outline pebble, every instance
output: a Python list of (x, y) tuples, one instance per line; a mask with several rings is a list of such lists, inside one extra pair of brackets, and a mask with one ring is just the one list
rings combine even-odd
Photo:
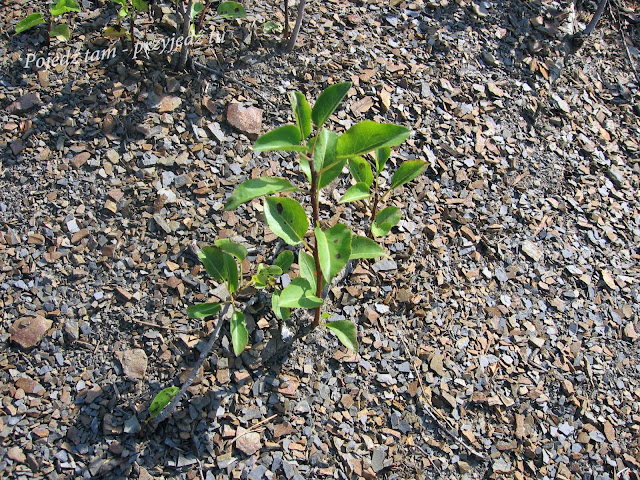
[(238, 103), (231, 103), (227, 108), (227, 121), (232, 127), (245, 134), (252, 137), (261, 133), (262, 125), (262, 110), (255, 107), (244, 107)]
[(241, 451), (247, 455), (252, 455), (257, 452), (262, 448), (261, 435), (257, 432), (248, 431), (242, 427), (238, 426), (236, 433), (236, 447)]
[(116, 356), (122, 365), (123, 373), (129, 377), (136, 380), (140, 380), (144, 379), (145, 374), (147, 367), (148, 358), (144, 350), (140, 349), (133, 349), (131, 350), (120, 351), (116, 352)]
[(42, 102), (38, 93), (33, 93), (31, 94), (27, 94), (20, 97), (17, 100), (6, 107), (6, 112), (10, 114), (21, 114), (27, 112), (32, 109), (41, 105)]
[(7, 457), (12, 460), (21, 463), (25, 463), (26, 461), (26, 456), (21, 448), (17, 446), (12, 446), (14, 447), (9, 448), (6, 453)]
[(23, 348), (31, 348), (37, 345), (44, 337), (52, 325), (52, 321), (39, 315), (34, 317), (22, 317), (14, 322), (10, 330), (12, 341), (18, 344)]

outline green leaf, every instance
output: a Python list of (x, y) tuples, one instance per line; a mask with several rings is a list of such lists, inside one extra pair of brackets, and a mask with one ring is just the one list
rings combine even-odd
[(384, 209), (378, 213), (375, 220), (371, 226), (371, 231), (375, 237), (385, 236), (393, 227), (397, 225), (401, 218), (401, 212), (399, 208), (390, 206)]
[(112, 2), (122, 6), (122, 7), (126, 7), (126, 0), (111, 0)]
[(127, 37), (128, 33), (125, 29), (120, 26), (109, 26), (111, 27), (106, 27), (103, 32), (103, 36), (107, 38), (116, 38)]
[(59, 0), (57, 3), (49, 8), (52, 18), (71, 11), (77, 12), (81, 11), (79, 5), (73, 0)]
[(266, 197), (264, 204), (264, 212), (267, 223), (272, 231), (290, 245), (297, 245), (301, 242), (309, 227), (308, 219), (303, 207), (295, 200), (284, 197)]
[(68, 25), (64, 24), (58, 24), (50, 30), (49, 35), (50, 38), (56, 38), (60, 41), (69, 41), (70, 37), (70, 31)]
[(373, 175), (370, 163), (362, 157), (353, 157), (348, 159), (348, 167), (354, 179), (359, 183), (363, 183), (367, 185), (367, 186), (371, 186), (373, 182)]
[(256, 274), (252, 276), (252, 280), (255, 287), (255, 288), (259, 289), (263, 289), (267, 287), (268, 286), (269, 278), (268, 276), (259, 274)]
[(217, 15), (223, 18), (231, 19), (242, 18), (246, 18), (247, 14), (245, 9), (240, 3), (231, 1), (226, 1), (219, 4), (217, 11)]
[(275, 33), (273, 34), (281, 33), (283, 30), (283, 26), (280, 24), (276, 22), (272, 21), (267, 21), (263, 26), (263, 32), (264, 34), (268, 34)]
[(126, 6), (122, 6), (118, 12), (117, 16), (121, 19), (126, 17), (130, 15), (130, 13), (127, 7)]
[(292, 264), (294, 260), (294, 253), (288, 250), (285, 250), (279, 254), (275, 261), (275, 265), (281, 268), (281, 271), (284, 272), (288, 271)]
[(338, 337), (339, 341), (345, 346), (357, 354), (358, 348), (356, 328), (354, 324), (347, 320), (340, 320), (323, 324), (322, 324)]
[(279, 307), (296, 308), (315, 308), (321, 306), (323, 302), (320, 298), (316, 297), (308, 281), (303, 278), (298, 277), (293, 280), (280, 292), (279, 303)]
[(239, 280), (238, 267), (236, 262), (234, 258), (230, 255), (226, 253), (223, 253), (223, 259), (227, 273), (227, 280), (229, 293), (233, 293), (238, 290), (239, 284)]
[(261, 268), (259, 268), (259, 273), (264, 274), (269, 276), (280, 275), (284, 272), (283, 271), (281, 267), (277, 265), (271, 265), (267, 266), (261, 265)]
[(279, 306), (279, 300), (281, 291), (275, 290), (272, 296), (272, 309), (277, 318), (281, 320), (286, 320), (290, 317), (291, 311), (289, 308)]
[(337, 224), (325, 231), (316, 226), (315, 233), (316, 241), (321, 269), (326, 281), (330, 283), (334, 276), (342, 270), (346, 265), (350, 257), (351, 251), (351, 232), (348, 227), (342, 224)]
[(242, 261), (247, 257), (248, 253), (247, 249), (244, 246), (234, 242), (226, 238), (221, 239), (217, 239), (214, 244), (223, 251), (229, 253), (237, 258)]
[(189, 318), (202, 318), (214, 315), (220, 312), (222, 306), (218, 303), (199, 303), (201, 304), (192, 305), (187, 308), (187, 314)]
[(301, 134), (301, 139), (305, 139), (308, 138), (311, 132), (311, 108), (303, 93), (297, 92), (290, 92), (290, 98), (292, 107), (296, 122)]
[(376, 158), (376, 167), (377, 175), (380, 175), (386, 163), (390, 156), (390, 147), (385, 147), (376, 150), (375, 154)]
[(300, 171), (302, 171), (305, 175), (309, 183), (310, 182), (311, 184), (311, 174), (310, 165), (308, 160), (305, 156), (301, 155), (299, 155), (299, 159)]
[(349, 82), (335, 84), (330, 86), (321, 93), (314, 105), (312, 109), (311, 116), (313, 123), (317, 128), (321, 127), (335, 110), (346, 94), (351, 87), (351, 83)]
[(370, 186), (364, 183), (357, 183), (349, 188), (342, 197), (339, 201), (339, 203), (343, 203), (352, 202), (357, 200), (361, 200), (370, 197)]
[(394, 173), (390, 189), (394, 189), (411, 181), (425, 171), (428, 165), (427, 162), (420, 160), (410, 160), (402, 163)]
[(375, 258), (384, 257), (388, 257), (388, 255), (382, 247), (375, 241), (367, 237), (353, 234), (351, 242), (351, 252), (350, 259)]
[(234, 311), (232, 314), (230, 324), (230, 329), (233, 347), (235, 355), (238, 356), (243, 352), (248, 342), (248, 332), (246, 326), (244, 314), (238, 311)]
[(292, 151), (303, 152), (309, 148), (305, 145), (300, 145), (302, 137), (301, 136), (299, 127), (295, 125), (286, 125), (275, 129), (259, 137), (254, 144), (253, 150), (257, 152), (281, 150), (284, 151)]
[(364, 154), (385, 147), (390, 147), (399, 145), (410, 135), (411, 131), (405, 127), (393, 124), (381, 124), (373, 121), (365, 120), (353, 126), (339, 137), (337, 144), (337, 153), (338, 157), (346, 158)]
[(138, 11), (148, 11), (148, 2), (144, 0), (132, 0), (132, 6)]
[(310, 284), (311, 288), (315, 291), (317, 283), (316, 268), (315, 262), (313, 257), (309, 254), (301, 250), (298, 255), (298, 263), (300, 271), (300, 277), (306, 280)]
[(341, 172), (347, 159), (336, 159), (336, 144), (338, 139), (338, 135), (326, 129), (322, 129), (315, 147), (314, 154), (314, 167), (318, 175), (318, 188), (323, 188), (331, 183)]
[(229, 292), (232, 293), (238, 288), (238, 274), (237, 265), (233, 257), (217, 247), (209, 246), (203, 248), (198, 252), (198, 256), (204, 265), (207, 272), (215, 281), (219, 283), (228, 282), (229, 286)]
[(176, 386), (172, 386), (164, 389), (159, 392), (154, 398), (149, 408), (150, 417), (153, 418), (157, 416), (166, 406), (170, 404), (173, 399), (178, 393), (180, 389)]
[(33, 13), (25, 18), (16, 25), (15, 30), (15, 35), (19, 34), (40, 24), (46, 23), (41, 13)]
[(247, 180), (237, 186), (232, 194), (227, 200), (224, 209), (229, 210), (235, 209), (241, 204), (247, 202), (264, 195), (269, 195), (282, 192), (295, 191), (296, 187), (291, 184), (288, 180), (280, 177), (265, 177)]
[(194, 2), (192, 5), (191, 11), (190, 15), (192, 19), (196, 17), (198, 15), (204, 10), (204, 6), (203, 3), (199, 2)]

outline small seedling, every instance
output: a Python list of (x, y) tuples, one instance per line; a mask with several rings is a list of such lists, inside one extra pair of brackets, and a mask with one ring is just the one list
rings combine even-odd
[(15, 35), (19, 34), (41, 24), (47, 24), (47, 33), (46, 41), (48, 47), (51, 38), (56, 38), (60, 41), (67, 42), (70, 38), (70, 30), (68, 25), (61, 23), (53, 25), (54, 19), (68, 12), (79, 12), (81, 7), (73, 0), (60, 0), (56, 3), (49, 4), (49, 17), (45, 21), (45, 16), (39, 12), (31, 14), (18, 23), (15, 28)]
[[(177, 69), (182, 70), (186, 67), (190, 57), (190, 47), (193, 42), (187, 41), (187, 37), (194, 37), (200, 33), (206, 13), (212, 1), (210, 0), (205, 4), (191, 0), (172, 0), (177, 6), (179, 13), (182, 17), (182, 30), (183, 40), (179, 58), (178, 57)], [(247, 15), (246, 11), (240, 3), (233, 1), (224, 1), (219, 4), (216, 12), (216, 16), (226, 19), (245, 18)], [(197, 16), (200, 16), (197, 26), (193, 23)]]
[[(389, 159), (391, 148), (400, 145), (410, 134), (410, 130), (402, 126), (365, 121), (356, 124), (341, 135), (328, 130), (325, 125), (351, 87), (351, 83), (341, 83), (329, 87), (322, 92), (312, 108), (302, 93), (295, 92), (290, 95), (296, 124), (279, 127), (255, 140), (254, 150), (260, 152), (279, 150), (297, 152), (300, 170), (307, 181), (299, 184), (282, 177), (253, 178), (238, 185), (226, 201), (225, 210), (231, 210), (261, 197), (264, 216), (269, 229), (291, 247), (279, 254), (272, 265), (258, 264), (253, 274), (243, 272), (243, 266), (248, 255), (246, 247), (225, 238), (201, 249), (197, 254), (208, 274), (218, 283), (226, 286), (229, 298), (223, 302), (207, 302), (189, 306), (186, 311), (190, 318), (204, 318), (219, 315), (214, 331), (187, 379), (172, 401), (164, 395), (151, 410), (156, 425), (172, 413), (214, 344), (227, 312), (231, 310), (230, 329), (234, 354), (241, 355), (248, 343), (248, 334), (243, 311), (245, 298), (253, 289), (272, 290), (271, 307), (276, 317), (283, 322), (290, 321), (292, 309), (310, 309), (315, 312), (310, 328), (324, 327), (336, 336), (341, 343), (354, 352), (358, 351), (356, 326), (348, 320), (326, 321), (331, 315), (322, 311), (325, 289), (351, 260), (384, 257), (388, 254), (372, 237), (385, 236), (399, 221), (402, 213), (395, 207), (387, 207), (378, 212), (379, 206), (393, 190), (411, 181), (426, 169), (426, 161), (414, 160), (402, 162), (393, 175), (389, 189), (381, 195), (382, 182), (380, 175)], [(355, 233), (348, 225), (338, 222), (328, 227), (321, 223), (319, 200), (321, 190), (330, 186), (341, 174), (346, 165), (355, 183), (339, 201), (343, 202), (364, 201), (371, 218), (369, 237)], [(293, 279), (283, 288), (278, 288), (276, 277), (288, 271)], [(310, 199), (306, 208), (290, 195)], [(290, 270), (297, 256), (297, 276)], [(161, 404), (169, 405), (163, 412)]]
[[(394, 172), (388, 191), (381, 194), (381, 174), (390, 156), (391, 147), (399, 145), (410, 135), (410, 130), (402, 126), (365, 121), (356, 124), (340, 135), (327, 129), (325, 125), (351, 87), (349, 82), (331, 86), (322, 92), (312, 109), (302, 92), (291, 93), (291, 102), (296, 124), (282, 126), (258, 138), (254, 145), (254, 151), (292, 151), (298, 154), (300, 169), (307, 181), (305, 185), (296, 185), (286, 178), (268, 177), (250, 179), (240, 184), (226, 201), (225, 210), (231, 210), (262, 196), (264, 218), (271, 231), (293, 248), (280, 254), (273, 265), (259, 265), (254, 275), (246, 278), (241, 265), (247, 256), (246, 248), (227, 239), (217, 240), (214, 246), (204, 247), (198, 254), (207, 272), (216, 282), (225, 284), (229, 293), (228, 303), (232, 307), (231, 334), (235, 354), (239, 355), (247, 345), (248, 337), (238, 293), (250, 288), (272, 289), (272, 308), (277, 318), (287, 322), (293, 308), (314, 309), (314, 318), (311, 327), (327, 327), (348, 349), (358, 352), (356, 326), (348, 320), (325, 322), (323, 290), (346, 266), (350, 260), (385, 257), (387, 252), (372, 238), (387, 235), (402, 217), (400, 209), (391, 205), (379, 211), (379, 206), (393, 190), (411, 181), (424, 171), (427, 165), (423, 160), (404, 161)], [(368, 236), (356, 234), (347, 224), (337, 223), (329, 227), (322, 225), (319, 203), (320, 191), (330, 185), (342, 172), (346, 165), (355, 182), (340, 199), (340, 203), (364, 201), (371, 220)], [(201, 318), (216, 314), (221, 310), (221, 303), (202, 303), (188, 308), (187, 313), (192, 318)], [(276, 287), (276, 277), (287, 271), (297, 255), (298, 275), (281, 290)], [(310, 200), (307, 210), (298, 200), (286, 195), (297, 194)]]
[[(108, 38), (119, 38), (123, 39), (128, 37), (131, 42), (131, 54), (133, 57), (135, 50), (135, 22), (137, 17), (140, 12), (147, 12), (149, 9), (149, 5), (148, 1), (142, 0), (110, 0), (120, 6), (117, 16), (117, 25), (106, 27), (103, 33), (104, 36)], [(122, 25), (122, 21), (128, 18), (129, 24), (129, 33)]]

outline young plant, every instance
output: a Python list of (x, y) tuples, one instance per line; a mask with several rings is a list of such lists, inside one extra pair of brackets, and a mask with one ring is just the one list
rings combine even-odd
[[(347, 347), (354, 351), (358, 350), (355, 325), (347, 320), (324, 323), (327, 314), (322, 313), (323, 291), (352, 259), (387, 257), (385, 250), (371, 238), (354, 233), (347, 224), (337, 223), (328, 227), (321, 223), (319, 200), (321, 190), (329, 186), (347, 165), (356, 183), (345, 194), (340, 201), (344, 203), (359, 200), (366, 200), (372, 221), (370, 235), (376, 237), (385, 236), (400, 219), (400, 209), (390, 206), (378, 212), (379, 205), (388, 195), (391, 190), (407, 183), (424, 171), (427, 163), (419, 160), (403, 162), (393, 175), (390, 189), (381, 195), (380, 175), (390, 155), (390, 148), (401, 144), (410, 134), (410, 130), (402, 126), (365, 121), (356, 124), (341, 135), (329, 130), (324, 126), (352, 85), (347, 82), (330, 86), (321, 94), (312, 108), (302, 93), (291, 93), (291, 102), (296, 124), (279, 127), (257, 139), (254, 145), (254, 151), (292, 151), (298, 154), (300, 168), (307, 180), (306, 185), (295, 185), (285, 178), (269, 177), (250, 179), (240, 184), (226, 201), (225, 209), (230, 210), (262, 196), (264, 217), (271, 231), (296, 250), (299, 275), (281, 290), (274, 288), (272, 295), (272, 308), (277, 318), (285, 322), (290, 317), (292, 309), (301, 308), (315, 310), (311, 328), (326, 327)], [(289, 249), (280, 254), (272, 266), (260, 265), (250, 280), (245, 280), (241, 265), (246, 257), (246, 248), (227, 240), (217, 240), (215, 246), (205, 247), (198, 254), (205, 268), (215, 281), (226, 284), (233, 312), (231, 316), (231, 332), (234, 351), (238, 356), (244, 349), (248, 338), (243, 314), (236, 304), (237, 294), (249, 287), (262, 288), (276, 287), (275, 277), (288, 270), (296, 257)], [(188, 307), (188, 315), (194, 319), (219, 313), (221, 303), (204, 303)], [(284, 194), (300, 192), (310, 201), (307, 209), (295, 199)], [(366, 159), (365, 154), (375, 154), (374, 168)]]
[(47, 35), (46, 39), (47, 45), (49, 47), (51, 38), (56, 38), (60, 41), (68, 41), (70, 38), (70, 30), (67, 24), (60, 23), (53, 26), (54, 19), (68, 12), (79, 12), (81, 7), (73, 0), (60, 0), (56, 3), (49, 4), (49, 16), (46, 21), (43, 14), (39, 12), (31, 14), (18, 23), (15, 28), (15, 35), (19, 34), (41, 24), (47, 24)]
[[(186, 39), (193, 37), (200, 32), (207, 11), (212, 1), (210, 0), (205, 4), (191, 0), (172, 0), (176, 5), (178, 12), (182, 17), (182, 30), (183, 40), (179, 58), (177, 64), (177, 69), (182, 70), (186, 67), (190, 57), (190, 47), (193, 42)], [(218, 5), (217, 12), (217, 16), (225, 19), (242, 18), (246, 17), (246, 11), (240, 3), (232, 1), (223, 1)], [(193, 22), (197, 16), (200, 16), (197, 27)]]
[[(142, 0), (129, 0), (129, 4), (127, 0), (110, 0), (120, 6), (117, 16), (117, 25), (115, 26), (106, 27), (103, 33), (104, 36), (108, 38), (125, 38), (129, 37), (131, 42), (131, 55), (134, 56), (135, 52), (135, 22), (137, 17), (140, 12), (147, 12), (149, 8), (149, 4), (148, 1)], [(129, 33), (121, 26), (124, 19), (128, 19), (129, 23)]]

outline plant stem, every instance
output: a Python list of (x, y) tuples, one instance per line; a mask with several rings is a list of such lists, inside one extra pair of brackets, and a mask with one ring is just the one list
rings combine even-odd
[(135, 33), (134, 29), (135, 19), (135, 14), (131, 14), (130, 19), (130, 26), (131, 46), (131, 57), (133, 58), (135, 50)]
[(197, 25), (196, 29), (196, 33), (200, 33), (204, 19), (207, 12), (212, 2), (212, 0), (208, 0), (200, 14), (200, 18)]
[(187, 39), (190, 33), (191, 15), (194, 0), (189, 0), (188, 4), (185, 11), (183, 13), (183, 31), (182, 29), (183, 42), (177, 66), (177, 70), (181, 70), (185, 69), (187, 62), (189, 54), (189, 49)]
[(222, 325), (227, 314), (231, 304), (227, 303), (221, 313), (219, 314), (217, 323), (206, 346), (200, 355), (192, 370), (178, 393), (173, 399), (170, 404), (166, 407), (155, 417), (150, 422), (151, 427), (154, 431), (160, 423), (168, 418), (174, 412), (186, 391), (192, 383), (204, 361), (209, 355), (217, 338), (218, 338)]
[(282, 41), (282, 47), (285, 47), (287, 42), (289, 38), (290, 29), (289, 22), (289, 0), (284, 0), (284, 15), (285, 19), (284, 24), (284, 29)]
[(603, 13), (607, 5), (608, 0), (600, 0), (596, 11), (590, 22), (581, 34), (586, 37), (586, 36), (590, 35), (595, 28)]
[(286, 51), (290, 53), (295, 46), (301, 25), (303, 19), (304, 13), (304, 9), (306, 4), (306, 0), (300, 0), (295, 26), (290, 38), (287, 46)]
[[(315, 169), (312, 153), (309, 159), (309, 163), (311, 174), (311, 198), (313, 217), (313, 227), (319, 227), (319, 203), (318, 180), (318, 175)], [(315, 263), (316, 273), (316, 296), (321, 299), (322, 297), (323, 276), (320, 263), (318, 248), (316, 239), (312, 250)], [(312, 325), (313, 329), (320, 325), (321, 307), (316, 307), (314, 314), (314, 319)]]
[(372, 216), (371, 221), (369, 227), (368, 237), (373, 239), (372, 226), (375, 221), (377, 214), (379, 199), (378, 184), (378, 180), (377, 176), (375, 180), (374, 191), (374, 199), (372, 207)]

